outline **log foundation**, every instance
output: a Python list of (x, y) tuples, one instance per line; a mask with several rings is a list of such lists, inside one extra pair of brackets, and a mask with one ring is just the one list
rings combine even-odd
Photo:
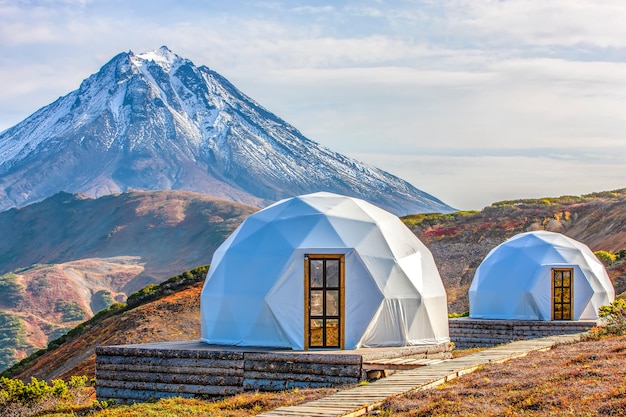
[(190, 397), (199, 395), (214, 396), (226, 396), (249, 390), (256, 391), (275, 391), (303, 387), (327, 387), (353, 385), (367, 379), (373, 370), (381, 370), (383, 375), (391, 358), (442, 359), (451, 357), (451, 346), (448, 342), (436, 345), (334, 351), (324, 350), (298, 351), (263, 348), (245, 348), (210, 345), (197, 341), (114, 346), (101, 346), (96, 348), (96, 393), (99, 400), (114, 399), (122, 403), (134, 402), (175, 396)]
[(463, 349), (474, 347), (490, 347), (511, 341), (531, 339), (557, 335), (581, 333), (588, 331), (596, 325), (597, 321), (540, 321), (475, 319), (465, 317), (449, 319), (450, 340), (454, 343), (456, 348)]

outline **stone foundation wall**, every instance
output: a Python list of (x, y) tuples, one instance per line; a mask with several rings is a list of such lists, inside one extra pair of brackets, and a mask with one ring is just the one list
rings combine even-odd
[(516, 340), (521, 340), (545, 337), (555, 335), (581, 333), (589, 330), (596, 325), (596, 321), (534, 321), (512, 320), (494, 320), (463, 318), (449, 319), (450, 340), (454, 343), (456, 348), (462, 349), (474, 347), (489, 347)]
[(262, 349), (258, 350), (226, 347), (217, 348), (198, 342), (167, 342), (158, 344), (115, 346), (101, 346), (96, 348), (96, 394), (98, 399), (115, 399), (122, 403), (135, 402), (176, 396), (189, 397), (198, 395), (217, 396), (231, 395), (245, 391), (276, 391), (301, 387), (326, 387), (358, 384), (369, 377), (363, 366), (364, 361), (373, 361), (379, 358), (413, 357), (426, 358), (443, 358), (451, 356), (449, 343), (433, 346), (375, 349), (367, 349), (326, 352), (315, 351), (299, 352)]

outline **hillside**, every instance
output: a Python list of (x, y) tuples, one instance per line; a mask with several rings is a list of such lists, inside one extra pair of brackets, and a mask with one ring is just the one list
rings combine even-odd
[[(626, 237), (624, 233), (626, 222), (626, 189), (612, 192), (599, 193), (578, 197), (566, 197), (536, 200), (513, 201), (496, 203), (480, 212), (461, 212), (448, 215), (426, 215), (408, 216), (403, 219), (427, 245), (433, 252), (447, 290), (451, 313), (468, 311), (467, 291), (475, 269), (488, 251), (516, 233), (539, 228), (560, 231), (587, 244), (594, 250), (605, 250), (613, 252), (626, 248)], [(94, 368), (93, 350), (96, 345), (134, 343), (154, 341), (196, 339), (199, 326), (199, 305), (200, 283), (192, 287), (148, 304), (109, 318), (89, 330), (85, 334), (36, 360), (17, 375), (27, 379), (31, 376), (50, 378), (75, 373), (86, 373), (93, 376)], [(626, 260), (622, 259), (608, 268), (618, 293), (626, 291)], [(68, 357), (72, 358), (68, 365), (64, 360)]]
[[(594, 251), (603, 250), (615, 253), (626, 248), (626, 188), (609, 192), (603, 192), (580, 196), (569, 196), (531, 200), (514, 200), (495, 203), (479, 212), (460, 212), (449, 214), (421, 214), (402, 217), (405, 224), (426, 244), (433, 254), (447, 291), (450, 312), (461, 313), (469, 310), (467, 293), (477, 267), (491, 249), (518, 233), (543, 229), (562, 233), (587, 245)], [(607, 268), (616, 288), (616, 295), (626, 291), (626, 259), (622, 259)]]
[(207, 268), (199, 268), (170, 279), (155, 287), (149, 287), (130, 296), (128, 306), (114, 305), (53, 343), (48, 352), (38, 357), (26, 365), (20, 363), (22, 369), (12, 375), (19, 378), (28, 379), (33, 376), (42, 379), (67, 378), (72, 375), (82, 375), (95, 376), (95, 347), (99, 345), (110, 345), (179, 340), (197, 340), (200, 336), (200, 317), (199, 312), (200, 294)]
[(256, 208), (200, 194), (180, 191), (140, 192), (136, 191), (93, 199), (65, 193), (60, 193), (40, 203), (0, 213), (0, 335), (0, 370), (33, 352), (112, 303), (125, 301), (127, 295), (148, 285), (160, 282), (182, 271), (209, 263), (216, 248)]

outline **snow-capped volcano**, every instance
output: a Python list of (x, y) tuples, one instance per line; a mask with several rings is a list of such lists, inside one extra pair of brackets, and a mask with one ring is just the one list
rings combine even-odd
[(37, 201), (61, 191), (86, 194), (95, 197), (132, 189), (158, 190), (177, 189), (200, 192), (260, 206), (281, 198), (318, 191), (328, 191), (362, 198), (397, 214), (424, 212), (447, 212), (453, 209), (427, 193), (392, 175), (332, 151), (306, 138), (296, 129), (245, 95), (219, 74), (204, 66), (196, 67), (192, 62), (173, 53), (165, 46), (157, 50), (141, 54), (121, 53), (84, 81), (79, 88), (38, 111), (15, 126), (0, 133), (0, 210)]

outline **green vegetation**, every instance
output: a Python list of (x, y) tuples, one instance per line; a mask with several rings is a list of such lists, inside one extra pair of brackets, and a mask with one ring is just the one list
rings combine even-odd
[(55, 312), (61, 313), (62, 316), (61, 319), (64, 322), (72, 321), (85, 320), (86, 314), (82, 307), (76, 303), (66, 301), (62, 300), (57, 300), (55, 307)]
[(594, 254), (605, 266), (608, 266), (612, 264), (617, 259), (616, 255), (610, 252), (602, 250), (601, 250), (594, 252)]
[(34, 378), (27, 384), (18, 379), (0, 378), (0, 408), (5, 416), (51, 415), (50, 414), (74, 416), (74, 410), (88, 411), (100, 409), (109, 405), (102, 402), (89, 400), (93, 391), (86, 376), (72, 376), (68, 382), (58, 379), (52, 380), (49, 384), (45, 381)]
[(607, 200), (624, 199), (626, 196), (626, 188), (610, 191), (594, 193), (578, 196), (572, 196), (550, 197), (535, 199), (528, 199), (506, 200), (493, 203), (490, 207), (539, 207), (543, 206), (580, 204), (592, 200), (596, 200), (600, 199)]
[(0, 368), (4, 369), (12, 365), (16, 362), (16, 349), (27, 349), (32, 347), (27, 342), (27, 330), (23, 321), (20, 317), (2, 312), (0, 312)]
[(456, 318), (465, 317), (469, 317), (469, 311), (465, 311), (467, 312), (459, 313), (450, 313), (448, 314), (448, 318)]
[(0, 276), (0, 305), (9, 308), (15, 308), (23, 298), (23, 289), (22, 285), (17, 281), (18, 276), (13, 273), (7, 273), (7, 274)]
[(145, 304), (188, 287), (205, 279), (209, 266), (205, 265), (194, 269), (185, 271), (180, 275), (171, 278), (157, 285), (152, 284), (145, 287), (141, 290), (130, 295), (127, 300), (127, 304), (128, 308), (133, 308), (139, 305)]
[(172, 398), (130, 405), (114, 405), (105, 401), (91, 400), (90, 396), (94, 393), (93, 382), (84, 376), (74, 376), (68, 381), (52, 380), (49, 384), (45, 381), (34, 378), (26, 385), (20, 380), (0, 378), (0, 408), (5, 416), (38, 416), (75, 417), (79, 416), (102, 417), (159, 417), (202, 416), (207, 417), (230, 416), (246, 417), (269, 411), (278, 407), (292, 405), (314, 400), (334, 392), (334, 389), (294, 389), (290, 391), (268, 393), (250, 392), (215, 400), (195, 398)]
[(601, 327), (594, 328), (591, 333), (591, 337), (597, 337), (609, 335), (618, 335), (616, 336), (626, 335), (626, 300), (622, 299), (617, 299), (609, 305), (600, 307), (599, 312), (599, 316), (604, 322)]
[(430, 225), (441, 224), (453, 221), (463, 217), (469, 217), (479, 215), (480, 211), (460, 211), (446, 214), (438, 213), (434, 213), (412, 214), (400, 218), (407, 226), (413, 226)]
[(127, 304), (115, 303), (108, 308), (100, 311), (91, 318), (75, 327), (65, 334), (54, 340), (49, 343), (46, 349), (41, 349), (37, 351), (5, 371), (0, 374), (0, 376), (11, 377), (17, 374), (28, 366), (29, 363), (49, 351), (51, 351), (83, 334), (90, 329), (100, 324), (107, 318), (142, 305), (153, 301), (175, 292), (179, 291), (205, 279), (209, 266), (205, 265), (171, 278), (158, 285), (151, 285), (137, 292), (132, 294), (128, 297)]

